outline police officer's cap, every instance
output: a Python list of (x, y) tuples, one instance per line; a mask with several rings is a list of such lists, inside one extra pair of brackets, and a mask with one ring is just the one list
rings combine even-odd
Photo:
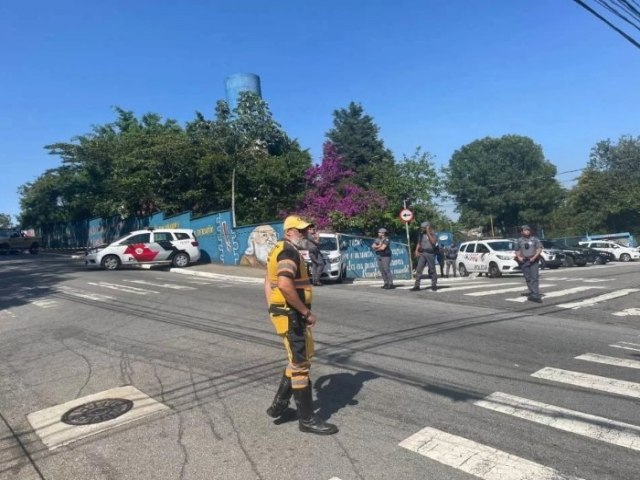
[(385, 233), (386, 235), (387, 231), (385, 228), (384, 228), (379, 228), (378, 233)]
[(531, 230), (531, 227), (530, 226), (525, 224), (526, 225), (522, 225), (521, 228), (521, 230)]
[(421, 223), (421, 228), (426, 228), (430, 226), (430, 222), (426, 221)]

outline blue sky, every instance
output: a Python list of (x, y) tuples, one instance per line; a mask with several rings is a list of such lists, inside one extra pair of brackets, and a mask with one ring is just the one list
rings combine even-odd
[[(599, 140), (638, 133), (640, 105), (640, 51), (570, 0), (422, 0), (224, 1), (113, 0), (109, 2), (26, 0), (0, 4), (0, 165), (0, 213), (19, 214), (18, 187), (59, 164), (59, 158), (47, 155), (42, 146), (71, 138), (114, 119), (113, 105), (139, 114), (154, 112), (183, 123), (192, 119), (196, 110), (211, 118), (216, 100), (224, 98), (224, 79), (232, 73), (253, 72), (261, 76), (263, 97), (268, 101), (277, 121), (318, 159), (326, 131), (332, 126), (332, 111), (353, 101), (360, 102), (381, 128), (381, 137), (398, 158), (420, 146), (435, 156), (436, 166), (446, 165), (455, 149), (478, 138), (514, 133), (532, 137), (561, 172), (585, 167), (591, 147)], [(567, 186), (576, 173), (557, 177)]]

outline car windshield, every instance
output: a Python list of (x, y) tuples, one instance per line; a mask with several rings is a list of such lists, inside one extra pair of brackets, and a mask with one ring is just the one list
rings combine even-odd
[(319, 249), (322, 250), (333, 251), (338, 250), (337, 241), (337, 239), (332, 237), (322, 237), (320, 238)]
[(554, 242), (546, 240), (542, 240), (541, 242), (544, 248), (559, 248)]
[(493, 250), (498, 251), (514, 251), (515, 249), (515, 243), (512, 241), (506, 240), (504, 241), (490, 242), (489, 245)]

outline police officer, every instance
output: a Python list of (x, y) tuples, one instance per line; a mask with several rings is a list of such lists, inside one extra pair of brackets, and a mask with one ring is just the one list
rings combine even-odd
[(314, 224), (311, 224), (308, 229), (307, 244), (307, 248), (311, 263), (310, 267), (312, 279), (312, 284), (315, 286), (321, 286), (323, 285), (320, 280), (324, 268), (325, 262), (319, 247), (320, 241), (319, 235)]
[(436, 261), (435, 256), (437, 244), (434, 233), (429, 222), (422, 222), (421, 227), (421, 232), (416, 245), (414, 256), (418, 257), (418, 261), (416, 269), (416, 274), (414, 286), (410, 291), (419, 291), (420, 287), (421, 277), (425, 266), (428, 266), (428, 274), (431, 280), (431, 290), (437, 291), (437, 274), (435, 264)]
[(284, 224), (284, 239), (279, 241), (269, 254), (267, 262), (267, 273), (264, 284), (265, 297), (269, 306), (270, 317), (277, 333), (283, 340), (288, 359), (288, 363), (271, 406), (267, 410), (267, 414), (273, 418), (277, 418), (285, 414), (292, 394), (297, 407), (300, 431), (324, 435), (329, 435), (338, 432), (337, 427), (320, 419), (313, 413), (311, 384), (309, 377), (309, 371), (314, 350), (314, 344), (311, 329), (317, 321), (316, 315), (311, 311), (312, 290), (304, 260), (299, 251), (304, 246), (310, 224), (299, 217), (293, 215), (286, 218)]
[(393, 284), (393, 279), (391, 269), (391, 260), (392, 254), (390, 244), (390, 240), (387, 235), (388, 231), (384, 228), (380, 228), (378, 231), (378, 238), (373, 242), (372, 247), (376, 254), (379, 268), (381, 272), (384, 284), (381, 288), (386, 289), (392, 289), (396, 287)]
[(527, 225), (521, 226), (521, 237), (516, 240), (516, 248), (515, 250), (516, 260), (520, 265), (529, 291), (526, 295), (528, 300), (537, 303), (542, 303), (541, 296), (539, 290), (539, 266), (538, 261), (543, 248), (542, 244), (538, 238), (531, 235), (531, 228)]
[(453, 276), (457, 278), (457, 270), (456, 261), (458, 252), (458, 248), (455, 242), (452, 242), (450, 246), (445, 247), (444, 252), (446, 267), (446, 273), (445, 277), (449, 277), (450, 268), (453, 267)]

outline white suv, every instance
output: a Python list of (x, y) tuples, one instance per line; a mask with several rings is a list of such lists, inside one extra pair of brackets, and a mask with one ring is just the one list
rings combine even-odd
[(167, 264), (177, 267), (185, 267), (191, 263), (197, 262), (200, 258), (199, 244), (193, 230), (187, 229), (150, 229), (134, 231), (107, 245), (88, 249), (85, 258), (85, 264), (91, 266), (99, 266), (106, 270), (115, 270), (124, 265), (157, 264)]
[(504, 273), (511, 273), (520, 271), (520, 267), (515, 260), (515, 241), (508, 239), (492, 239), (488, 240), (472, 241), (462, 243), (459, 250), (457, 258), (458, 268), (461, 276), (468, 276), (471, 272), (482, 273), (486, 273), (491, 277), (499, 277)]
[(632, 260), (636, 260), (640, 258), (640, 252), (633, 248), (623, 246), (615, 242), (602, 240), (595, 240), (591, 241), (585, 241), (579, 242), (579, 245), (597, 250), (608, 252), (613, 254), (616, 260), (624, 262), (628, 262)]

